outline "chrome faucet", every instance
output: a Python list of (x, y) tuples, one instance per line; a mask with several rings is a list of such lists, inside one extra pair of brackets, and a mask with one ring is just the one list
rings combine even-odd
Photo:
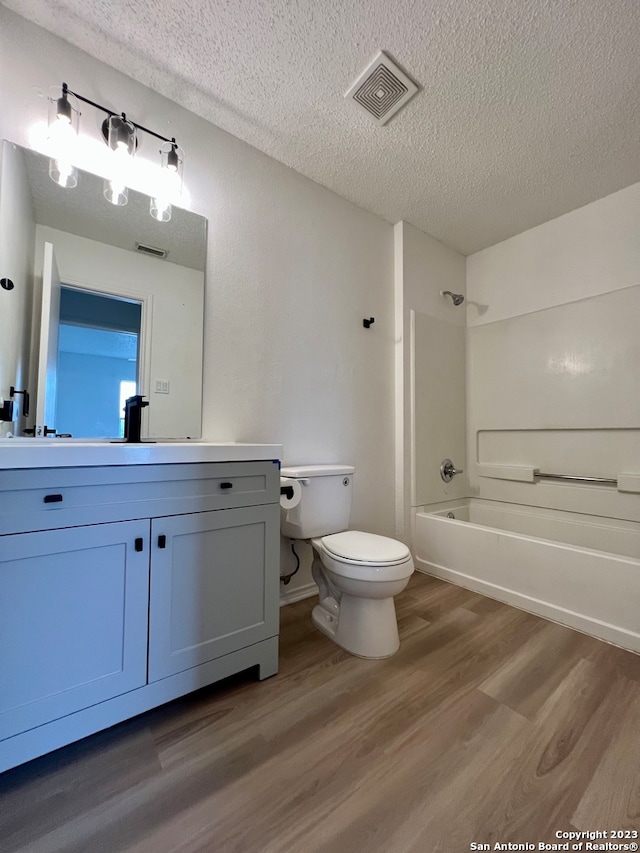
[(445, 483), (449, 483), (455, 475), (464, 473), (463, 469), (456, 469), (453, 463), (449, 458), (442, 461), (440, 468), (440, 474), (441, 478)]

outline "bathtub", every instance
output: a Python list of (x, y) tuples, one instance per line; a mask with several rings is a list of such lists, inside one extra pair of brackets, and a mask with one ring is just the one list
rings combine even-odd
[(417, 569), (640, 653), (640, 523), (471, 498), (440, 507), (435, 511), (416, 510), (413, 521), (413, 543), (415, 563)]

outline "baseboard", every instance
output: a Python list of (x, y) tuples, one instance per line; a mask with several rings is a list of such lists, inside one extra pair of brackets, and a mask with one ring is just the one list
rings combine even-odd
[(313, 596), (318, 594), (318, 589), (315, 583), (311, 582), (303, 586), (287, 592), (286, 587), (282, 589), (280, 597), (280, 607), (282, 607)]

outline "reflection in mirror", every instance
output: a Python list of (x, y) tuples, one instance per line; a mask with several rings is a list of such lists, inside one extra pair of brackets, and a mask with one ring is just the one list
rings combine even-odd
[[(124, 399), (137, 393), (138, 379), (138, 345), (141, 327), (141, 303), (62, 286), (61, 291), (55, 405), (56, 422), (64, 425), (66, 431), (74, 435), (92, 437), (124, 435)], [(123, 387), (127, 392), (123, 400)]]
[[(143, 435), (152, 438), (195, 438), (201, 436), (202, 350), (206, 219), (175, 207), (171, 221), (162, 223), (149, 216), (149, 197), (131, 190), (126, 207), (112, 206), (102, 195), (102, 179), (80, 170), (75, 189), (61, 188), (49, 179), (47, 157), (4, 141), (2, 148), (0, 191), (0, 280), (10, 280), (13, 286), (0, 290), (0, 435), (50, 432), (77, 437), (117, 437), (122, 435), (122, 400), (136, 392), (145, 396), (151, 404), (143, 410)], [(29, 391), (30, 403), (28, 416), (20, 394), (9, 395), (11, 388)]]

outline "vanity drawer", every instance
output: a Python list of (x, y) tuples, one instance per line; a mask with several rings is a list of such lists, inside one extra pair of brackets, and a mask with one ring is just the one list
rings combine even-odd
[(279, 473), (277, 464), (266, 462), (212, 463), (7, 470), (0, 472), (0, 534), (39, 530), (233, 508), (271, 503), (279, 501)]

